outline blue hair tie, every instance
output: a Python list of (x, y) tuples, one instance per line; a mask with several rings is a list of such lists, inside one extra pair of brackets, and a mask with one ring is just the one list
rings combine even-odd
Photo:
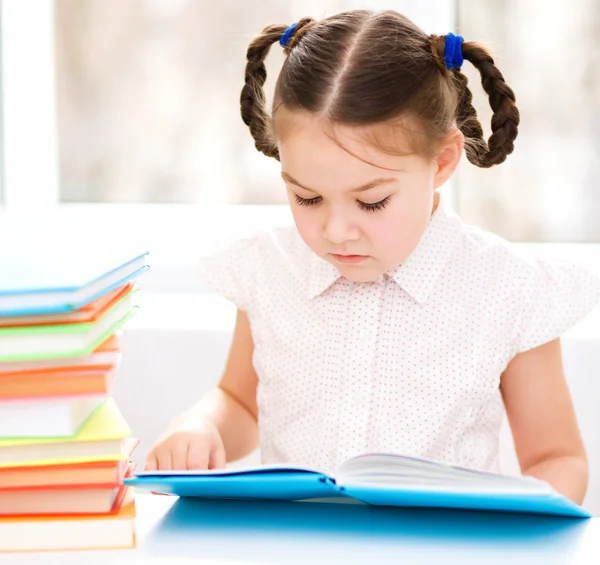
[(445, 65), (449, 70), (456, 69), (460, 69), (464, 61), (462, 51), (462, 44), (464, 39), (461, 35), (456, 36), (452, 33), (448, 33), (445, 40), (444, 57)]
[(282, 47), (286, 47), (289, 42), (295, 31), (297, 26), (297, 22), (289, 26), (281, 36), (279, 41), (281, 46)]

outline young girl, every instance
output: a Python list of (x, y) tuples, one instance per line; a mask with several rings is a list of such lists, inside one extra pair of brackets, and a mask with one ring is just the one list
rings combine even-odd
[[(587, 461), (561, 363), (560, 334), (585, 316), (600, 299), (600, 282), (581, 268), (555, 261), (522, 258), (506, 241), (462, 222), (449, 208), (438, 190), (451, 177), (465, 149), (470, 163), (483, 168), (502, 163), (512, 151), (519, 121), (514, 95), (484, 47), (455, 36), (430, 36), (396, 12), (349, 11), (317, 22), (308, 17), (291, 26), (269, 25), (249, 46), (240, 110), (260, 152), (279, 160), (296, 225), (241, 240), (203, 262), (205, 280), (238, 306), (237, 319), (229, 357), (220, 384), (174, 422), (148, 455), (146, 469), (213, 469), (249, 454), (260, 444), (263, 463), (296, 463), (331, 471), (345, 459), (363, 452), (394, 452), (487, 471), (499, 471), (499, 430), (506, 410), (522, 472), (548, 482), (557, 490), (580, 504), (587, 488)], [(464, 73), (459, 72), (464, 58), (478, 68), (493, 111), (491, 138), (485, 142)], [(277, 82), (271, 117), (265, 111), (265, 59), (272, 44), (280, 42), (287, 57)]]

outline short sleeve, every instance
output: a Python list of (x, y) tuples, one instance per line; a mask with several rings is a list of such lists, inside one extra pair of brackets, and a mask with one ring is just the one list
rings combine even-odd
[(528, 264), (523, 279), (520, 296), (513, 350), (515, 354), (534, 348), (557, 338), (588, 315), (600, 301), (600, 278), (577, 263), (558, 259), (538, 258)]
[(257, 268), (260, 242), (258, 237), (247, 237), (234, 240), (220, 246), (215, 250), (202, 256), (199, 261), (199, 274), (201, 282), (209, 288), (235, 304), (238, 308), (247, 312), (251, 309), (255, 274)]

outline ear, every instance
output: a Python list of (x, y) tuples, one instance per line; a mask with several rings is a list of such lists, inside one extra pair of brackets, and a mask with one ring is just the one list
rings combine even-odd
[(452, 175), (456, 169), (462, 156), (464, 148), (464, 136), (461, 131), (457, 129), (453, 129), (446, 137), (443, 141), (436, 158), (437, 171), (434, 178), (434, 188), (436, 189), (443, 185)]

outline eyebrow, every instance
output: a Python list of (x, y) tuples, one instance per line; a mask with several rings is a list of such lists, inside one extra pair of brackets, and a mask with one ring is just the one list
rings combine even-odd
[[(371, 189), (377, 187), (387, 184), (395, 182), (397, 180), (394, 178), (378, 178), (366, 184), (350, 190), (350, 192), (363, 192)], [(305, 190), (318, 194), (318, 191), (307, 187), (303, 185), (292, 177), (286, 172), (282, 172), (281, 175), (284, 181), (288, 182), (297, 186)]]

